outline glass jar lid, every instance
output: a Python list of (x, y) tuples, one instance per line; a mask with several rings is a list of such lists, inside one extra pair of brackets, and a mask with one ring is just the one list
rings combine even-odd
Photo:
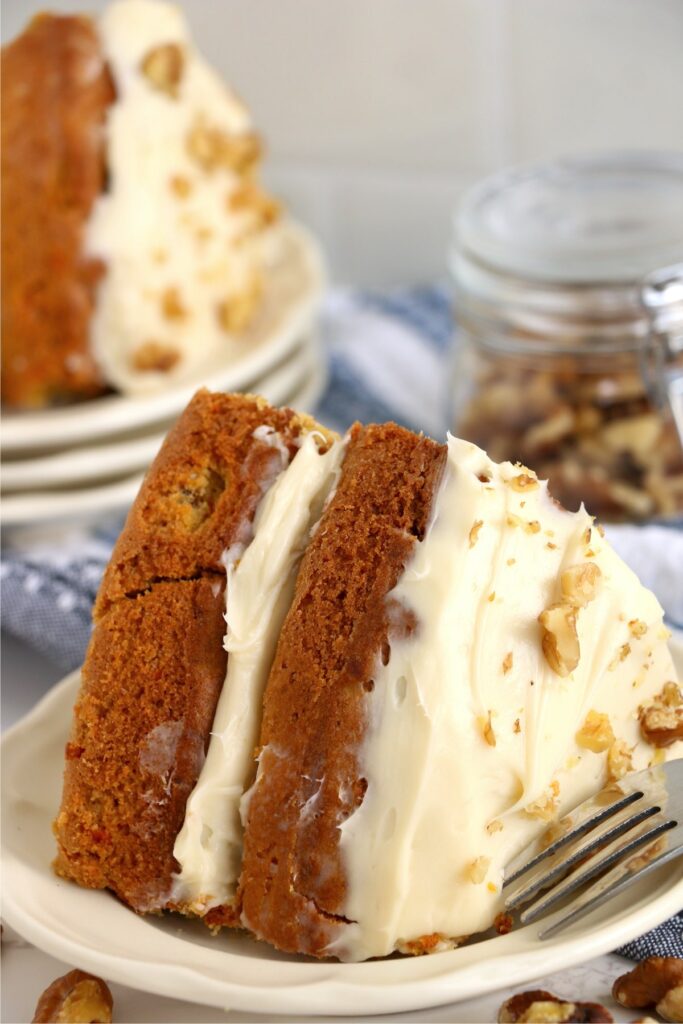
[(570, 158), (504, 172), (482, 181), (465, 196), (456, 219), (456, 251), (503, 274), (534, 281), (566, 285), (633, 282), (666, 265), (683, 261), (683, 152), (624, 152)]

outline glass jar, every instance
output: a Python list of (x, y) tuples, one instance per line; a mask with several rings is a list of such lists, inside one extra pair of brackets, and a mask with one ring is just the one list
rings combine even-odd
[(683, 507), (683, 154), (617, 154), (570, 160), (504, 173), (482, 183), (466, 196), (456, 221), (456, 240), (451, 259), (460, 339), (455, 374), (456, 432), (485, 448), (494, 460), (520, 461), (550, 480), (551, 493), (570, 510), (585, 502), (587, 509), (606, 521), (680, 515)]

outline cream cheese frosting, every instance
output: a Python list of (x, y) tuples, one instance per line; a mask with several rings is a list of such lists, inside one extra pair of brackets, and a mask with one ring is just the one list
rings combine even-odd
[[(639, 735), (638, 705), (652, 699), (675, 674), (666, 642), (660, 605), (606, 543), (584, 509), (572, 514), (552, 502), (545, 483), (510, 463), (496, 465), (475, 445), (449, 437), (447, 468), (435, 502), (430, 528), (390, 596), (415, 613), (419, 626), (412, 638), (392, 642), (389, 663), (377, 663), (374, 689), (367, 696), (367, 731), (360, 754), (360, 771), (368, 785), (362, 804), (340, 827), (340, 848), (347, 879), (346, 917), (353, 922), (329, 948), (329, 953), (351, 961), (385, 955), (424, 936), (438, 936), (438, 949), (491, 926), (500, 908), (504, 865), (542, 831), (548, 820), (596, 792), (606, 781), (608, 756), (623, 750), (635, 770), (651, 764), (654, 750)], [(577, 666), (564, 677), (552, 668), (543, 652), (539, 613), (562, 599), (560, 579), (564, 570), (589, 563), (598, 567), (595, 595), (576, 615), (580, 655)], [(582, 736), (587, 718), (611, 729), (601, 743)], [(678, 743), (668, 756), (683, 753)]]
[(291, 603), (298, 566), (309, 537), (338, 478), (345, 449), (344, 441), (334, 442), (323, 455), (318, 452), (319, 434), (308, 433), (287, 469), (276, 480), (258, 507), (251, 543), (227, 567), (227, 631), (224, 645), (229, 654), (226, 680), (218, 702), (205, 763), (187, 803), (184, 824), (175, 842), (174, 855), (181, 868), (175, 880), (173, 899), (199, 914), (233, 899), (241, 865), (242, 833), (239, 805), (255, 774), (254, 750), (258, 742), (263, 693), (283, 620)]
[(230, 146), (249, 144), (251, 124), (247, 110), (193, 47), (181, 9), (155, 0), (120, 0), (107, 8), (99, 23), (101, 44), (115, 83), (116, 99), (109, 111), (105, 131), (109, 179), (107, 191), (98, 199), (86, 231), (86, 252), (105, 261), (107, 271), (98, 289), (96, 308), (91, 327), (93, 351), (108, 381), (123, 392), (143, 391), (195, 375), (218, 357), (223, 360), (242, 351), (245, 342), (235, 336), (242, 309), (250, 308), (271, 248), (276, 246), (277, 231), (261, 229), (252, 181), (247, 183), (238, 161), (228, 159)]

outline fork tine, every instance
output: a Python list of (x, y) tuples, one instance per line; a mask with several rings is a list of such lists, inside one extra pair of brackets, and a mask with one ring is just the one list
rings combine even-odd
[(669, 833), (657, 837), (645, 850), (640, 850), (635, 856), (617, 864), (603, 876), (595, 881), (577, 900), (572, 902), (566, 913), (539, 932), (539, 938), (544, 939), (551, 937), (567, 927), (575, 921), (586, 915), (608, 900), (616, 896), (640, 878), (665, 864), (683, 856), (683, 837), (679, 846), (674, 845), (658, 853), (658, 845), (663, 838), (669, 838)]
[(658, 806), (636, 804), (632, 800), (617, 813), (601, 819), (597, 825), (588, 831), (574, 829), (570, 834), (570, 839), (556, 846), (557, 852), (549, 858), (536, 859), (537, 867), (531, 873), (527, 871), (512, 888), (505, 902), (505, 909), (511, 911), (526, 903), (541, 890), (547, 888), (577, 863), (588, 856), (599, 847), (625, 833), (660, 810)]
[(520, 915), (520, 920), (526, 925), (548, 911), (553, 905), (573, 892), (583, 884), (609, 868), (615, 863), (675, 826), (676, 822), (663, 817), (660, 813), (643, 821), (628, 833), (620, 835), (605, 846), (586, 863), (578, 865), (569, 875), (538, 899)]
[(504, 888), (512, 883), (558, 851), (607, 819), (617, 814), (629, 805), (642, 798), (643, 792), (639, 788), (627, 789), (617, 784), (607, 788), (585, 802), (552, 826), (553, 841), (539, 850), (540, 846), (549, 834), (549, 829), (540, 839), (535, 841), (512, 860), (506, 870)]

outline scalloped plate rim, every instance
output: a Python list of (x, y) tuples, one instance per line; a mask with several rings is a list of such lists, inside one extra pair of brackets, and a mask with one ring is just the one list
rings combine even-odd
[[(106, 892), (81, 890), (53, 877), (47, 864), (39, 877), (50, 882), (57, 897), (51, 912), (62, 914), (58, 930), (34, 912), (20, 876), (31, 868), (6, 847), (8, 820), (3, 830), (4, 891), (3, 914), (13, 928), (44, 951), (105, 976), (109, 980), (154, 993), (213, 1006), (254, 1012), (323, 1015), (341, 1003), (346, 1014), (357, 1015), (420, 1010), (477, 996), (508, 986), (519, 986), (551, 972), (564, 969), (605, 953), (657, 925), (683, 905), (683, 864), (666, 872), (675, 882), (664, 890), (661, 871), (638, 885), (639, 902), (617, 911), (608, 903), (563, 936), (546, 943), (537, 939), (537, 924), (480, 943), (430, 957), (385, 960), (358, 964), (316, 963), (300, 958), (276, 960), (208, 946), (179, 939), (172, 933), (171, 916), (163, 918), (164, 924), (152, 929), (144, 919), (136, 917)], [(3, 771), (3, 816), (8, 815), (22, 792), (11, 793), (11, 764), (23, 742), (23, 752), (38, 755), (51, 730), (66, 735), (79, 675), (77, 670), (59, 683), (19, 722), (2, 737), (2, 755), (8, 770)], [(105, 948), (96, 948), (74, 939), (82, 922), (75, 905), (86, 900), (90, 909), (145, 940), (124, 954)], [(683, 641), (676, 636), (671, 644), (679, 670), (683, 662)], [(178, 956), (161, 960), (155, 946), (177, 951)], [(484, 954), (463, 963), (467, 949)], [(231, 937), (221, 936), (230, 945)]]

